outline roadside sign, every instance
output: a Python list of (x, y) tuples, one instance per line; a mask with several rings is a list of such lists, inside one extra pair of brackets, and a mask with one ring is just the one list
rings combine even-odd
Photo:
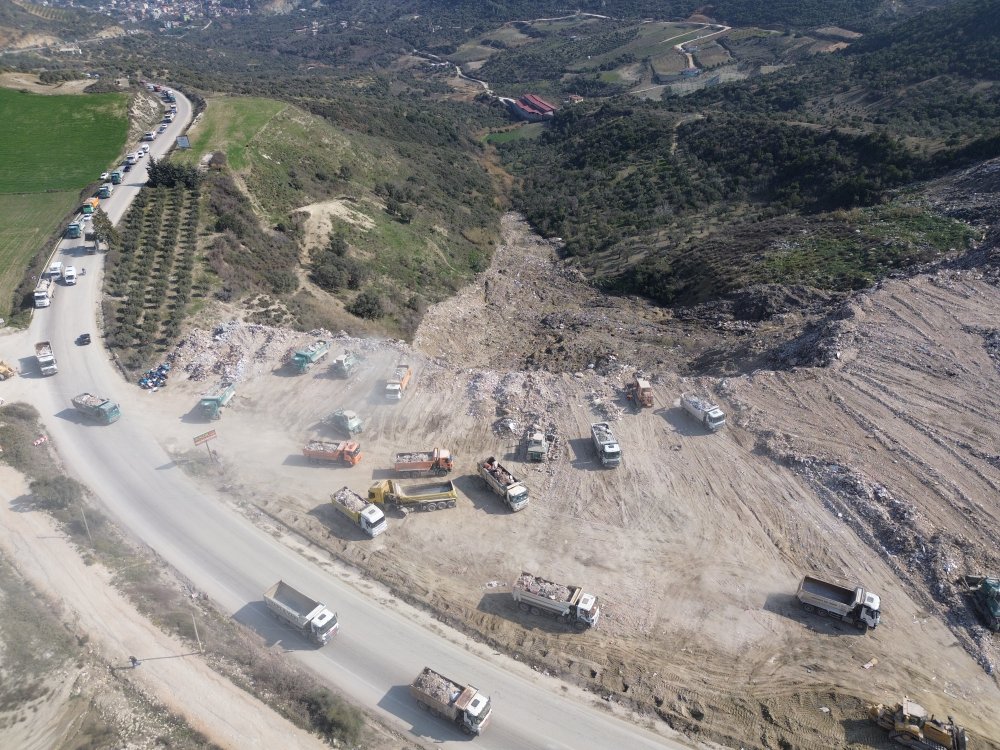
[(211, 440), (217, 437), (216, 430), (211, 430), (195, 437), (194, 438), (194, 445), (197, 446), (206, 443)]

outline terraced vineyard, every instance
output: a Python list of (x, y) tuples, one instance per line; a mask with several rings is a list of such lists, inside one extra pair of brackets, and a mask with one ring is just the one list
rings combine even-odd
[(186, 308), (192, 296), (197, 240), (199, 191), (181, 188), (158, 188), (143, 190), (133, 204), (120, 230), (120, 237), (109, 253), (105, 287), (106, 295), (104, 315), (108, 345), (120, 352), (121, 361), (127, 369), (137, 370), (167, 348), (179, 334)]

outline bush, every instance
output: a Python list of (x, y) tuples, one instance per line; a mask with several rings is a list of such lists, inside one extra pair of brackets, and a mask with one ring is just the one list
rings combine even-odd
[(314, 727), (329, 740), (335, 739), (353, 746), (359, 742), (364, 722), (363, 715), (325, 688), (320, 688), (306, 695), (305, 702), (310, 719)]
[(64, 509), (70, 505), (80, 502), (83, 497), (83, 486), (74, 479), (64, 476), (56, 476), (56, 477), (37, 479), (31, 482), (29, 489), (38, 506), (47, 510), (55, 510)]
[(385, 313), (384, 306), (380, 295), (375, 291), (371, 289), (366, 289), (360, 293), (356, 299), (346, 307), (347, 311), (356, 316), (367, 319), (376, 319), (382, 317)]

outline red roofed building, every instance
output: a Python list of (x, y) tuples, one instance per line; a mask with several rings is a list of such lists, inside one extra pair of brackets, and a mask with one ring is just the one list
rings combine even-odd
[(511, 102), (510, 106), (514, 113), (523, 119), (534, 122), (547, 120), (553, 117), (556, 109), (553, 105), (533, 94), (526, 94), (517, 100)]

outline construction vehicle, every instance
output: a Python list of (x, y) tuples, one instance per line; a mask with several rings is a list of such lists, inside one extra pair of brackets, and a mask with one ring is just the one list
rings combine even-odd
[(352, 441), (331, 442), (319, 440), (312, 440), (303, 447), (302, 453), (312, 464), (327, 463), (339, 463), (349, 466), (354, 466), (361, 462), (362, 456), (361, 447), (359, 443)]
[(599, 459), (604, 467), (617, 467), (621, 462), (621, 449), (609, 424), (605, 422), (591, 423), (592, 441)]
[(351, 373), (360, 363), (360, 359), (356, 354), (349, 352), (344, 352), (335, 358), (332, 365), (333, 372), (339, 377), (345, 378), (349, 377)]
[(106, 199), (111, 197), (113, 193), (114, 187), (111, 182), (107, 182), (102, 184), (97, 193), (97, 197), (101, 199)]
[(566, 619), (578, 629), (597, 626), (600, 616), (600, 608), (598, 598), (592, 594), (586, 593), (580, 587), (552, 582), (523, 571), (512, 586), (512, 595), (521, 610), (536, 615), (545, 613)]
[(979, 575), (977, 576), (964, 576), (961, 581), (975, 609), (980, 613), (988, 628), (994, 632), (1000, 632), (1000, 578)]
[(427, 511), (456, 507), (458, 498), (453, 482), (449, 481), (404, 487), (394, 480), (388, 479), (375, 482), (369, 489), (368, 500), (373, 503), (406, 511), (416, 510)]
[(263, 594), (264, 602), (271, 614), (294, 627), (316, 644), (320, 646), (325, 645), (338, 632), (340, 627), (336, 613), (329, 610), (326, 605), (303, 594), (281, 580), (280, 580)]
[(199, 402), (199, 408), (201, 413), (206, 419), (215, 420), (221, 419), (222, 413), (222, 409), (230, 403), (236, 394), (236, 387), (234, 383), (224, 381), (212, 390), (203, 395)]
[(38, 282), (33, 292), (33, 302), (35, 308), (41, 308), (50, 306), (55, 290), (55, 283), (49, 278), (41, 278)]
[(543, 432), (539, 430), (532, 430), (527, 433), (526, 438), (526, 454), (528, 461), (535, 462), (541, 462), (545, 460), (548, 454), (550, 445), (549, 437)]
[(694, 418), (706, 428), (713, 432), (722, 429), (726, 423), (725, 415), (718, 405), (707, 399), (701, 398), (692, 394), (681, 394), (681, 405), (684, 411)]
[(426, 666), (410, 685), (410, 692), (420, 707), (436, 716), (453, 721), (468, 735), (479, 735), (487, 725), (491, 717), (492, 709), (490, 698), (471, 685), (464, 686), (447, 678)]
[(389, 400), (401, 400), (404, 392), (409, 384), (412, 374), (411, 368), (406, 364), (400, 363), (395, 369), (392, 375), (387, 381), (385, 389), (385, 397)]
[(801, 581), (796, 594), (797, 598), (804, 610), (853, 624), (863, 632), (877, 627), (880, 621), (880, 597), (866, 590), (862, 586), (839, 583), (831, 580), (807, 575)]
[(527, 487), (508, 470), (500, 464), (495, 457), (490, 457), (478, 464), (478, 472), (488, 489), (500, 497), (511, 511), (518, 512), (528, 505), (529, 493)]
[(336, 429), (349, 438), (355, 435), (363, 432), (363, 422), (356, 412), (350, 410), (338, 409), (329, 415), (325, 420), (332, 424)]
[(81, 222), (75, 221), (68, 225), (64, 235), (65, 239), (77, 239), (81, 238), (83, 229)]
[(881, 704), (874, 704), (869, 707), (869, 716), (872, 721), (889, 732), (889, 738), (905, 746), (922, 750), (967, 750), (968, 744), (966, 730), (956, 724), (951, 716), (947, 716), (947, 721), (938, 720), (919, 704), (904, 696), (903, 702), (891, 707)]
[(110, 178), (110, 182), (114, 185), (118, 185), (122, 183), (124, 174), (121, 170), (115, 170), (111, 172)]
[(5, 361), (0, 360), (0, 381), (3, 381), (13, 377), (17, 374), (17, 371)]
[(102, 424), (107, 425), (117, 421), (121, 415), (120, 408), (117, 403), (105, 398), (88, 393), (82, 393), (72, 399), (72, 404), (77, 411), (89, 418)]
[(448, 474), (453, 470), (454, 462), (451, 452), (445, 449), (435, 448), (428, 451), (413, 451), (394, 454), (394, 471), (405, 476), (412, 477), (429, 476), (427, 475), (442, 476)]
[(337, 511), (346, 516), (372, 538), (387, 530), (387, 522), (383, 510), (372, 504), (356, 493), (345, 486), (331, 496), (331, 502)]
[(626, 399), (633, 402), (637, 408), (648, 407), (653, 407), (653, 393), (651, 383), (647, 380), (636, 375), (631, 382), (626, 385)]
[(42, 376), (55, 375), (58, 371), (58, 366), (51, 345), (49, 341), (42, 341), (35, 344), (35, 355), (38, 362)]
[(291, 361), (293, 367), (301, 374), (305, 373), (315, 364), (322, 360), (329, 353), (330, 345), (328, 341), (322, 340), (318, 340), (301, 350), (295, 351)]
[(86, 215), (90, 215), (94, 213), (99, 206), (99, 199), (96, 197), (91, 197), (84, 202), (81, 207), (81, 212)]

